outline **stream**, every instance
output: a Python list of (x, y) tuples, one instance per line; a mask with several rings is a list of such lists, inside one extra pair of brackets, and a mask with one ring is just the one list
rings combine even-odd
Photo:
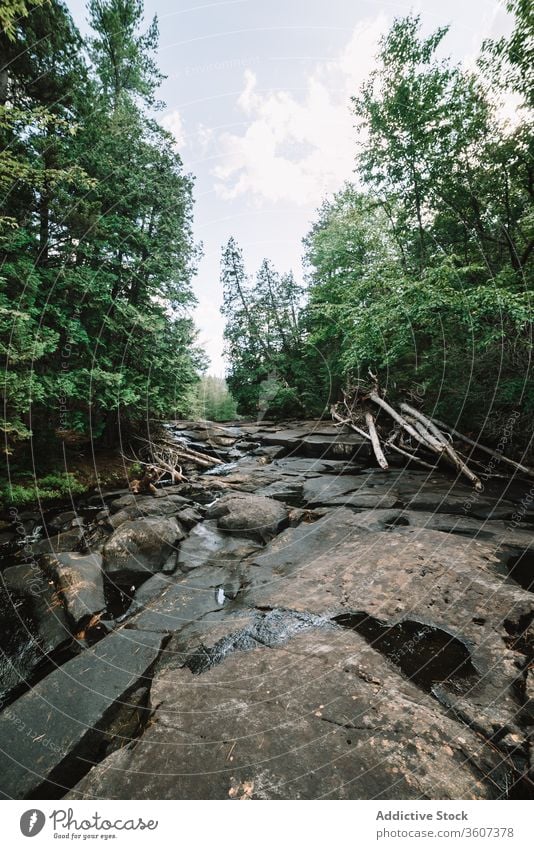
[[(373, 727), (403, 776), (400, 799), (440, 793), (439, 798), (462, 798), (476, 784), (476, 799), (532, 796), (530, 737), (534, 715), (533, 658), (534, 514), (528, 487), (510, 480), (493, 483), (477, 494), (451, 475), (398, 465), (383, 473), (360, 438), (322, 421), (275, 423), (265, 421), (227, 425), (189, 422), (168, 423), (166, 433), (178, 443), (223, 461), (208, 471), (184, 466), (187, 481), (177, 486), (163, 480), (155, 496), (133, 496), (125, 490), (91, 494), (48, 511), (18, 511), (0, 535), (1, 587), (0, 723), (23, 722), (59, 746), (61, 764), (49, 746), (43, 754), (42, 776), (33, 778), (24, 767), (36, 754), (16, 734), (1, 791), (16, 798), (69, 798), (69, 793), (140, 798), (228, 797), (219, 750), (208, 747), (194, 776), (177, 778), (158, 757), (158, 731), (146, 723), (150, 704), (172, 737), (186, 732), (180, 716), (165, 715), (166, 699), (195, 715), (196, 681), (217, 685), (204, 692), (208, 712), (188, 733), (212, 739), (235, 739), (232, 713), (213, 728), (219, 682), (230, 680), (239, 704), (248, 705), (246, 724), (258, 725), (274, 765), (270, 773), (253, 768), (257, 798), (287, 798), (278, 788), (294, 781), (300, 798), (316, 798), (306, 773), (317, 769), (324, 745), (326, 762), (340, 756), (336, 735), (318, 744), (326, 724), (343, 732), (360, 766), (339, 762), (353, 798), (375, 798), (390, 786), (391, 775), (359, 738)], [(296, 715), (303, 717), (286, 739), (269, 732), (292, 718), (281, 719), (279, 701), (255, 703), (253, 692), (239, 690), (241, 675), (269, 691), (294, 693)], [(93, 666), (98, 697), (83, 701), (84, 734), (80, 735), (78, 685), (92, 680)], [(106, 672), (109, 656), (118, 669), (132, 665), (131, 639), (143, 646), (124, 682)], [(252, 737), (237, 748), (244, 763), (256, 763)], [(161, 775), (141, 783), (146, 757), (154, 758)], [(143, 751), (115, 741), (118, 727), (122, 737), (147, 741)], [(287, 754), (312, 739), (317, 741), (300, 762)], [(40, 716), (39, 701), (52, 704), (49, 720)], [(370, 774), (368, 785), (354, 778), (360, 767)], [(140, 776), (123, 788), (121, 773)], [(421, 736), (416, 752), (408, 748), (415, 732)], [(125, 693), (136, 709), (124, 714)], [(294, 674), (284, 685), (287, 659)], [(108, 775), (99, 771), (109, 763), (117, 767)], [(481, 748), (481, 740), (491, 741), (492, 750)], [(331, 658), (320, 672), (319, 658)], [(61, 720), (53, 724), (54, 704)], [(186, 757), (197, 762), (194, 747)]]

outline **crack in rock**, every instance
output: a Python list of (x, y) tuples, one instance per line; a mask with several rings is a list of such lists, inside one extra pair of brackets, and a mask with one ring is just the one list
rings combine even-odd
[(201, 674), (219, 664), (235, 651), (247, 652), (261, 646), (271, 648), (285, 643), (295, 635), (307, 629), (329, 626), (329, 621), (320, 616), (291, 610), (273, 609), (264, 614), (258, 613), (247, 627), (222, 638), (209, 648), (201, 644), (197, 650), (188, 657), (183, 665), (191, 670), (195, 674)]

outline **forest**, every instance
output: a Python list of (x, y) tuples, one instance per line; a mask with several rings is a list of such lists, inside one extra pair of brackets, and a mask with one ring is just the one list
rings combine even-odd
[(97, 443), (116, 444), (120, 427), (139, 427), (145, 419), (184, 414), (205, 359), (195, 343), (195, 330), (188, 311), (194, 301), (191, 284), (199, 251), (192, 237), (193, 179), (184, 169), (172, 137), (153, 117), (159, 106), (156, 94), (161, 77), (153, 57), (158, 45), (157, 21), (142, 31), (143, 0), (91, 0), (86, 4), (93, 35), (83, 41), (65, 4), (56, 0), (9, 0), (0, 6), (2, 69), (0, 73), (0, 177), (2, 196), (0, 227), (0, 343), (3, 361), (2, 387), (4, 455), (24, 466), (31, 437), (36, 455), (89, 434)]
[[(203, 377), (207, 366), (190, 314), (195, 301), (191, 282), (202, 250), (193, 237), (193, 176), (185, 171), (171, 134), (158, 122), (160, 73), (155, 58), (158, 45), (158, 20), (145, 26), (143, 0), (87, 0), (91, 35), (82, 39), (63, 0), (4, 0), (0, 7), (0, 194), (0, 325), (3, 452), (8, 474), (52, 459), (65, 446), (89, 439), (95, 444), (116, 446), (123, 431), (142, 429), (150, 421), (191, 416), (284, 418), (326, 415), (345, 387), (376, 373), (389, 396), (416, 397), (442, 418), (495, 443), (507, 421), (514, 415), (513, 449), (523, 453), (529, 449), (534, 402), (531, 374), (534, 165), (532, 123), (534, 18), (529, 0), (507, 0), (514, 23), (509, 37), (483, 43), (476, 66), (469, 70), (443, 58), (447, 26), (423, 37), (419, 16), (397, 19), (381, 40), (375, 68), (361, 90), (353, 94), (355, 169), (336, 195), (325, 199), (304, 242), (304, 283), (265, 259), (255, 277), (246, 269), (242, 251), (233, 237), (223, 249), (221, 271), (229, 395), (223, 382)], [(503, 104), (515, 103), (514, 119), (504, 117)]]
[[(267, 259), (254, 277), (246, 271), (241, 248), (231, 238), (222, 254), (226, 348), (231, 365), (228, 382), (242, 413), (252, 415), (268, 398), (269, 416), (320, 416), (345, 388), (375, 374), (390, 397), (413, 397), (441, 418), (494, 444), (511, 418), (515, 421), (513, 440), (515, 451), (528, 451), (531, 443), (534, 396), (532, 379), (532, 308), (534, 244), (533, 192), (534, 176), (532, 131), (534, 15), (529, 0), (508, 0), (507, 7), (514, 20), (510, 37), (482, 43), (476, 67), (469, 71), (445, 58), (448, 26), (424, 37), (419, 16), (398, 19), (382, 38), (375, 69), (351, 103), (355, 126), (355, 172), (334, 197), (325, 200), (304, 242), (305, 286), (300, 288), (291, 274), (279, 273)], [(515, 104), (514, 120), (504, 118), (503, 106)]]

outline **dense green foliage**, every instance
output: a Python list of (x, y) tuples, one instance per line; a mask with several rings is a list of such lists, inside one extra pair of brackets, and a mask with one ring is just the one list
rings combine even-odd
[[(277, 361), (277, 368), (311, 413), (335, 400), (344, 384), (377, 372), (390, 397), (415, 391), (429, 410), (472, 431), (484, 431), (487, 439), (496, 439), (513, 411), (521, 412), (514, 434), (515, 443), (525, 448), (531, 436), (534, 390), (531, 378), (532, 336), (532, 266), (534, 249), (532, 95), (532, 51), (534, 20), (528, 3), (510, 0), (509, 9), (516, 17), (511, 38), (485, 43), (477, 75), (438, 57), (447, 28), (422, 38), (419, 17), (400, 18), (382, 39), (375, 69), (352, 102), (359, 129), (357, 156), (358, 186), (347, 184), (334, 198), (325, 201), (305, 242), (308, 285), (307, 301), (298, 318), (294, 347)], [(244, 369), (257, 388), (263, 378), (263, 351), (255, 341), (250, 317), (234, 308), (228, 326), (231, 387)], [(499, 97), (518, 99), (517, 117), (512, 125), (499, 118)], [(241, 328), (241, 343), (232, 342), (239, 328), (238, 315), (247, 332)]]
[(229, 390), (226, 380), (210, 375), (205, 375), (194, 387), (192, 399), (188, 411), (188, 416), (195, 420), (204, 420), (220, 422), (236, 420), (237, 416), (237, 407), (236, 402)]
[(156, 108), (155, 93), (161, 77), (152, 57), (159, 37), (155, 19), (143, 33), (143, 8), (141, 0), (90, 0), (88, 7), (93, 35), (84, 43), (62, 1), (9, 3), (2, 13), (0, 94), (0, 190), (3, 199), (0, 217), (0, 347), (3, 361), (2, 400), (5, 449), (9, 452), (33, 432), (34, 438), (62, 438), (74, 432), (115, 440), (120, 424), (137, 425), (148, 418), (183, 412), (204, 357), (194, 346), (194, 329), (187, 310), (194, 301), (190, 284), (198, 254), (192, 238), (192, 178), (185, 174), (171, 136), (147, 112)]
[(230, 239), (223, 253), (221, 271), (224, 296), (223, 314), (226, 318), (225, 338), (227, 355), (231, 363), (228, 385), (238, 404), (239, 411), (247, 415), (278, 415), (303, 413), (304, 405), (299, 378), (299, 370), (302, 366), (302, 342), (299, 323), (299, 313), (302, 291), (291, 273), (279, 274), (266, 259), (253, 280), (246, 274), (242, 253), (234, 239)]
[(87, 488), (78, 481), (73, 473), (52, 473), (43, 476), (29, 484), (10, 482), (0, 487), (0, 503), (8, 503), (12, 505), (21, 507), (37, 503), (60, 501), (70, 499), (85, 492)]

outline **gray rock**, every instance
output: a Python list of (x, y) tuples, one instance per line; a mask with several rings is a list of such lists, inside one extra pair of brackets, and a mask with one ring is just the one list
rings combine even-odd
[(184, 573), (205, 565), (215, 565), (223, 567), (229, 564), (244, 558), (259, 548), (258, 544), (247, 538), (234, 537), (218, 529), (216, 520), (208, 520), (202, 523), (197, 524), (188, 537), (180, 546), (178, 557), (178, 566)]
[(218, 528), (227, 531), (264, 540), (274, 536), (287, 516), (287, 510), (277, 501), (259, 495), (234, 492), (224, 496), (208, 509), (206, 514), (209, 519), (217, 519)]
[(135, 591), (135, 595), (127, 612), (120, 620), (130, 619), (132, 615), (142, 610), (151, 602), (159, 598), (174, 582), (166, 573), (157, 573), (146, 581)]
[(53, 554), (71, 551), (78, 547), (83, 539), (83, 531), (81, 527), (76, 527), (58, 534), (47, 537), (32, 545), (32, 550), (34, 554)]
[(53, 530), (58, 531), (66, 530), (71, 526), (72, 520), (77, 517), (76, 511), (69, 511), (63, 512), (53, 517), (48, 523), (48, 527)]
[(122, 523), (105, 544), (103, 550), (104, 570), (110, 579), (119, 584), (131, 583), (134, 579), (156, 573), (163, 567), (176, 545), (185, 535), (179, 523), (173, 518), (148, 517)]
[(138, 518), (153, 516), (162, 517), (175, 516), (181, 508), (188, 504), (188, 500), (182, 496), (178, 495), (172, 495), (162, 498), (144, 497), (127, 506), (110, 516), (108, 522), (112, 528), (117, 529), (124, 521), (131, 521)]
[(203, 519), (202, 515), (200, 511), (192, 507), (187, 507), (178, 511), (177, 518), (181, 525), (188, 530), (192, 529), (197, 524)]
[(31, 563), (8, 568), (4, 571), (2, 577), (4, 585), (10, 593), (27, 599), (30, 603), (31, 612), (36, 624), (42, 648), (46, 652), (52, 651), (70, 636), (70, 632), (62, 603), (53, 584), (36, 564)]
[(42, 558), (43, 569), (52, 579), (63, 602), (74, 631), (78, 630), (85, 620), (105, 609), (106, 603), (104, 592), (102, 566), (102, 555), (95, 553), (85, 555), (72, 552), (64, 554), (47, 555)]
[(212, 612), (223, 617), (226, 611), (221, 609), (221, 605), (217, 597), (217, 591), (231, 575), (217, 567), (206, 566), (195, 570), (189, 576), (169, 580), (168, 585), (160, 595), (154, 597), (141, 612), (128, 619), (127, 627), (137, 630), (172, 634), (180, 632)]
[[(131, 711), (139, 706), (134, 692), (149, 683), (152, 669), (162, 647), (162, 636), (122, 630), (105, 638), (95, 646), (51, 673), (0, 715), (0, 733), (2, 740), (0, 755), (0, 793), (6, 798), (59, 798), (97, 762), (113, 742), (112, 737), (118, 738), (118, 746), (131, 739)], [(125, 712), (129, 717), (126, 735), (116, 718)]]
[[(455, 634), (472, 647), (472, 661), (481, 678), (462, 699), (448, 698), (447, 705), (452, 710), (456, 709), (464, 722), (472, 723), (490, 737), (500, 728), (514, 729), (519, 742), (523, 739), (515, 721), (520, 707), (516, 694), (518, 676), (517, 653), (505, 647), (509, 633), (534, 612), (533, 595), (508, 582), (492, 570), (497, 558), (492, 544), (414, 527), (396, 527), (387, 532), (366, 529), (360, 513), (353, 516), (352, 532), (344, 534), (338, 524), (337, 510), (330, 515), (309, 526), (286, 530), (253, 560), (261, 569), (251, 575), (251, 584), (245, 591), (246, 603), (259, 607), (283, 607), (327, 616), (360, 611), (392, 625), (404, 618), (411, 618)], [(333, 544), (327, 544), (329, 534)]]
[[(471, 729), (462, 729), (432, 698), (396, 674), (393, 667), (354, 633), (340, 630), (335, 636), (319, 628), (294, 635), (286, 645), (229, 654), (222, 662), (202, 674), (193, 676), (188, 668), (164, 670), (154, 681), (151, 696), (156, 721), (147, 728), (138, 746), (125, 746), (96, 767), (69, 793), (68, 798), (113, 799), (319, 799), (498, 799), (513, 776), (507, 762)], [(177, 763), (196, 765), (177, 769)]]
[(365, 487), (360, 476), (340, 475), (329, 475), (325, 474), (305, 481), (303, 495), (306, 503), (311, 505), (325, 503), (338, 496), (341, 496)]
[(44, 574), (36, 562), (7, 568), (2, 575), (3, 586), (0, 585), (0, 606), (2, 614), (2, 651), (0, 655), (0, 695), (3, 699), (29, 680), (36, 669), (50, 653), (71, 641), (71, 631), (62, 602), (52, 582)]
[(257, 490), (256, 494), (294, 505), (298, 505), (302, 502), (303, 494), (303, 482), (293, 478), (289, 478), (274, 482)]

